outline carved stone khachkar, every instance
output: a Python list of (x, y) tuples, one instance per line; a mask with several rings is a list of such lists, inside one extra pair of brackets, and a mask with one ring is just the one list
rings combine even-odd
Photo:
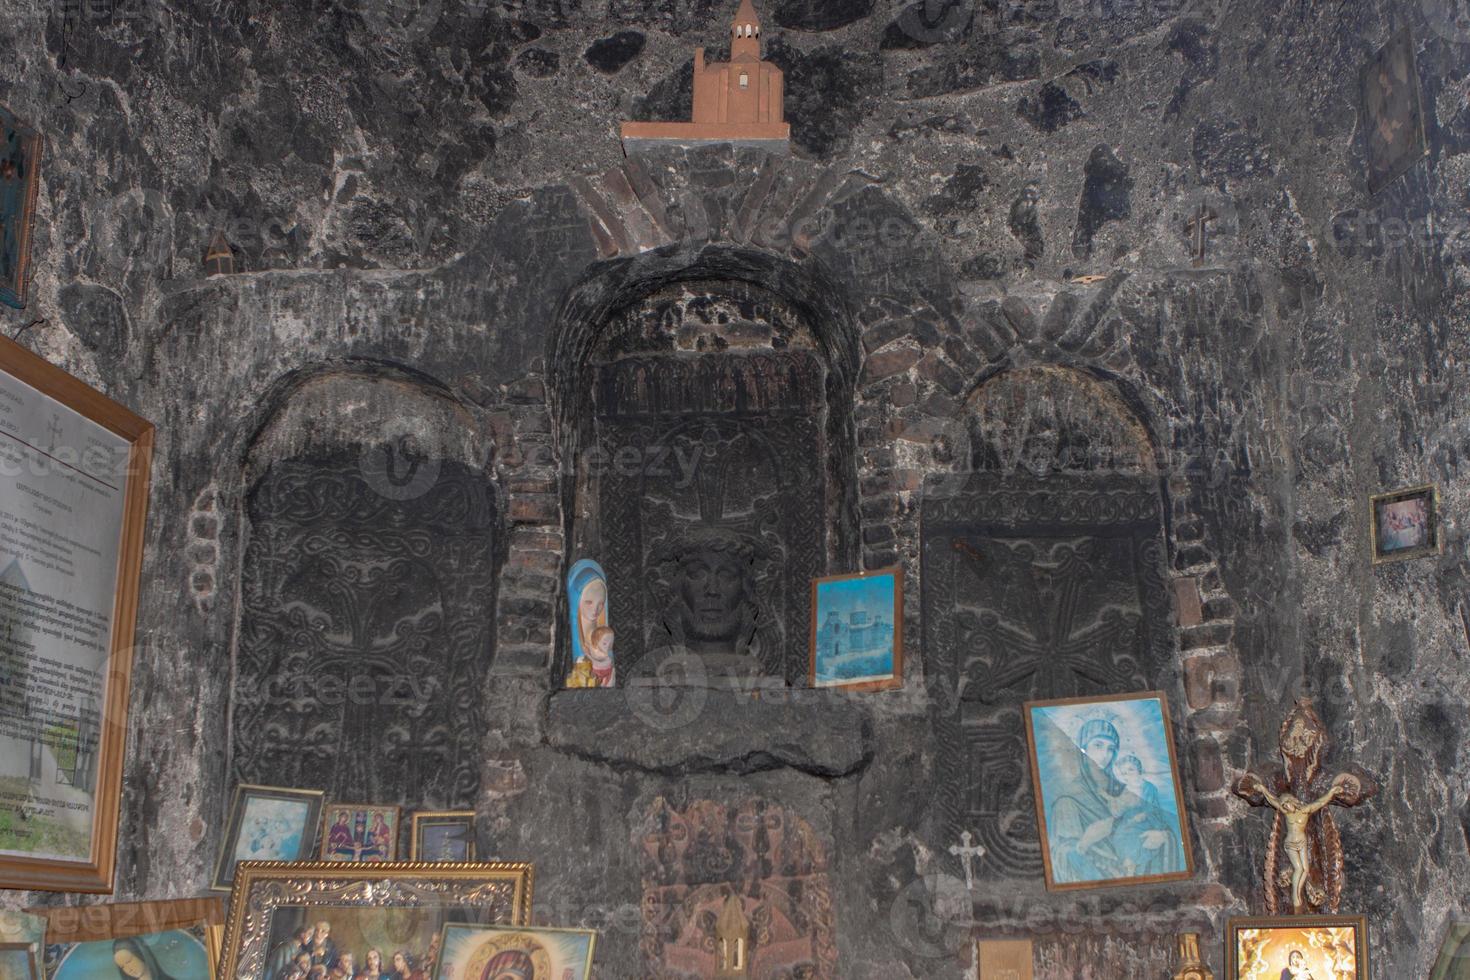
[(274, 463), (248, 494), (249, 537), (243, 565), (242, 612), (232, 719), (232, 776), (237, 781), (324, 789), (330, 799), (452, 807), (471, 806), (478, 796), (485, 725), (478, 702), (493, 648), (487, 609), (494, 609), (496, 510), (484, 478), (458, 462), (442, 461), (436, 478), (425, 491), (394, 500), (377, 492), (362, 475), (365, 449)]
[(1377, 781), (1356, 765), (1331, 778), (1320, 778), (1322, 757), (1329, 741), (1326, 729), (1308, 699), (1300, 699), (1281, 726), (1279, 737), (1283, 765), (1246, 773), (1234, 783), (1234, 792), (1253, 806), (1269, 806), (1276, 810), (1264, 868), (1265, 906), (1268, 914), (1338, 913), (1345, 881), (1344, 856), (1339, 834), (1328, 806), (1354, 807), (1378, 793)]
[[(1114, 386), (1084, 372), (1048, 366), (1006, 370), (978, 388), (950, 432), (957, 473), (933, 475), (925, 484), (921, 528), (922, 636), (930, 670), (954, 696), (935, 710), (939, 747), (934, 837), (937, 844), (971, 831), (985, 854), (974, 866), (978, 894), (989, 880), (1037, 881), (1043, 874), (1021, 707), (1027, 701), (1150, 690), (1174, 651), (1163, 529), (1163, 500), (1148, 432)], [(957, 860), (949, 873), (964, 873)]]
[[(619, 336), (594, 366), (592, 380), (598, 466), (579, 514), (578, 548), (598, 556), (609, 578), (609, 617), (616, 623), (619, 675), (636, 675), (645, 656), (673, 651), (696, 654), (711, 673), (773, 678), (790, 685), (806, 683), (809, 581), (826, 572), (829, 516), (827, 373), (821, 355), (787, 339), (791, 329), (778, 313), (755, 313), (726, 298), (700, 296), (650, 304), (625, 315), (611, 332)], [(742, 310), (760, 322), (726, 327), (726, 334), (748, 342), (742, 349), (707, 329), (706, 321), (734, 320)], [(659, 351), (671, 335), (697, 348)]]
[(926, 654), (957, 696), (940, 717), (940, 840), (971, 831), (986, 854), (974, 865), (977, 878), (1029, 879), (1042, 873), (1021, 707), (1028, 700), (1147, 690), (1170, 652), (1169, 603), (1164, 567), (1160, 497), (1155, 480), (1117, 475), (1055, 474), (1042, 480), (1015, 475), (980, 473), (925, 499), (922, 534), (923, 631)]

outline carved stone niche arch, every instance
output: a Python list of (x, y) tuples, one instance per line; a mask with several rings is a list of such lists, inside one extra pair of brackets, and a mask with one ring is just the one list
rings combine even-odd
[[(858, 551), (853, 391), (857, 346), (837, 292), (816, 288), (813, 278), (771, 258), (716, 252), (671, 276), (645, 279), (596, 311), (593, 323), (565, 331), (554, 349), (554, 397), (563, 459), (575, 461), (575, 477), (566, 485), (568, 561), (596, 557), (609, 575), (608, 609), (620, 678), (647, 672), (670, 653), (692, 652), (708, 675), (752, 677), (796, 687), (806, 684), (809, 581), (835, 567), (852, 567)], [(565, 677), (571, 655), (563, 610), (554, 683)], [(764, 266), (758, 285), (750, 273)]]
[(953, 696), (935, 709), (939, 746), (935, 816), (937, 837), (951, 842), (968, 830), (986, 850), (975, 871), (982, 880), (1035, 888), (1043, 876), (1021, 708), (1027, 700), (1120, 693), (1154, 688), (1173, 673), (1175, 644), (1166, 545), (1166, 507), (1155, 442), (1117, 383), (1086, 372), (1047, 365), (1005, 370), (981, 383), (965, 403), (971, 471), (927, 483), (922, 514), (922, 628), (927, 662)]
[(435, 385), (394, 370), (329, 370), (293, 380), (278, 397), (249, 442), (243, 477), (239, 603), (233, 639), (229, 763), (230, 781), (320, 789), (334, 799), (444, 807), (472, 807), (478, 794), (484, 733), (483, 686), (493, 654), (495, 594), (504, 538), (497, 490), (487, 474), (494, 448), (471, 410)]

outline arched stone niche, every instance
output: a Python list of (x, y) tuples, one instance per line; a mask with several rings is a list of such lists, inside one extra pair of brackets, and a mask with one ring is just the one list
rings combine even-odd
[(323, 789), (329, 798), (438, 807), (472, 806), (479, 791), (483, 734), (482, 688), (493, 653), (495, 593), (503, 537), (496, 489), (486, 472), (494, 450), (471, 411), (427, 382), (390, 372), (328, 371), (310, 377), (285, 391), (250, 443), (246, 463), (238, 619), (234, 637), (230, 732), (230, 774), (233, 781)]
[(954, 696), (937, 702), (936, 837), (951, 842), (968, 830), (986, 850), (975, 866), (979, 880), (1029, 890), (1042, 880), (1042, 860), (1028, 765), (1022, 706), (1028, 700), (1110, 694), (1152, 689), (1174, 674), (1175, 642), (1166, 550), (1166, 512), (1155, 443), (1116, 383), (1082, 371), (1044, 365), (1005, 371), (983, 382), (968, 398), (965, 411), (971, 469), (926, 482), (922, 519), (922, 628), (929, 671)]
[[(830, 321), (841, 316), (840, 298), (830, 293), (826, 315), (814, 315), (810, 304), (742, 278), (690, 273), (641, 291), (604, 311), (559, 387), (563, 452), (576, 461), (569, 511), (569, 560), (596, 557), (609, 575), (609, 613), (621, 677), (644, 671), (672, 651), (695, 654), (707, 675), (766, 678), (795, 687), (806, 683), (809, 581), (836, 566), (853, 567), (857, 542), (851, 365), (857, 347), (848, 336), (833, 337)], [(560, 645), (556, 681), (564, 676), (571, 656), (565, 638)]]

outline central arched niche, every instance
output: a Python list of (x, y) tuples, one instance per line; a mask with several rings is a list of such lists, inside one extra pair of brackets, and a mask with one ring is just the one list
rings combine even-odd
[(244, 544), (231, 706), (231, 780), (324, 790), (329, 798), (441, 808), (471, 807), (478, 797), (486, 719), (480, 702), (492, 654), (496, 580), (504, 545), (496, 488), (487, 471), (494, 449), (471, 411), (436, 386), (385, 368), (380, 371), (327, 370), (285, 388), (248, 448), (242, 521)]
[(829, 340), (810, 316), (775, 292), (747, 282), (727, 279), (689, 279), (663, 285), (613, 310), (598, 327), (577, 379), (583, 416), (571, 425), (581, 445), (570, 538), (573, 558), (595, 557), (609, 577), (609, 611), (621, 677), (640, 672), (665, 652), (691, 652), (710, 675), (760, 677), (796, 686), (806, 682), (809, 583), (853, 551), (852, 489), (855, 485), (850, 382), (828, 357)]

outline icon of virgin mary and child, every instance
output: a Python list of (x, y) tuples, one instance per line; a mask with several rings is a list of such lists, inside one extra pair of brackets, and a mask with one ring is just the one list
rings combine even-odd
[[(1047, 835), (1054, 881), (1063, 884), (1165, 875), (1187, 871), (1172, 797), (1166, 802), (1153, 782), (1145, 778), (1143, 765), (1136, 755), (1120, 754), (1119, 729), (1109, 720), (1094, 717), (1083, 724), (1074, 744), (1052, 746), (1046, 758), (1057, 761), (1043, 770)], [(1038, 733), (1038, 750), (1043, 741), (1069, 740), (1059, 729), (1047, 724)]]
[(608, 591), (606, 575), (596, 560), (584, 559), (574, 564), (568, 575), (569, 622), (571, 635), (572, 665), (566, 683), (567, 688), (611, 688), (616, 686), (616, 671), (613, 656), (614, 631), (608, 625)]

